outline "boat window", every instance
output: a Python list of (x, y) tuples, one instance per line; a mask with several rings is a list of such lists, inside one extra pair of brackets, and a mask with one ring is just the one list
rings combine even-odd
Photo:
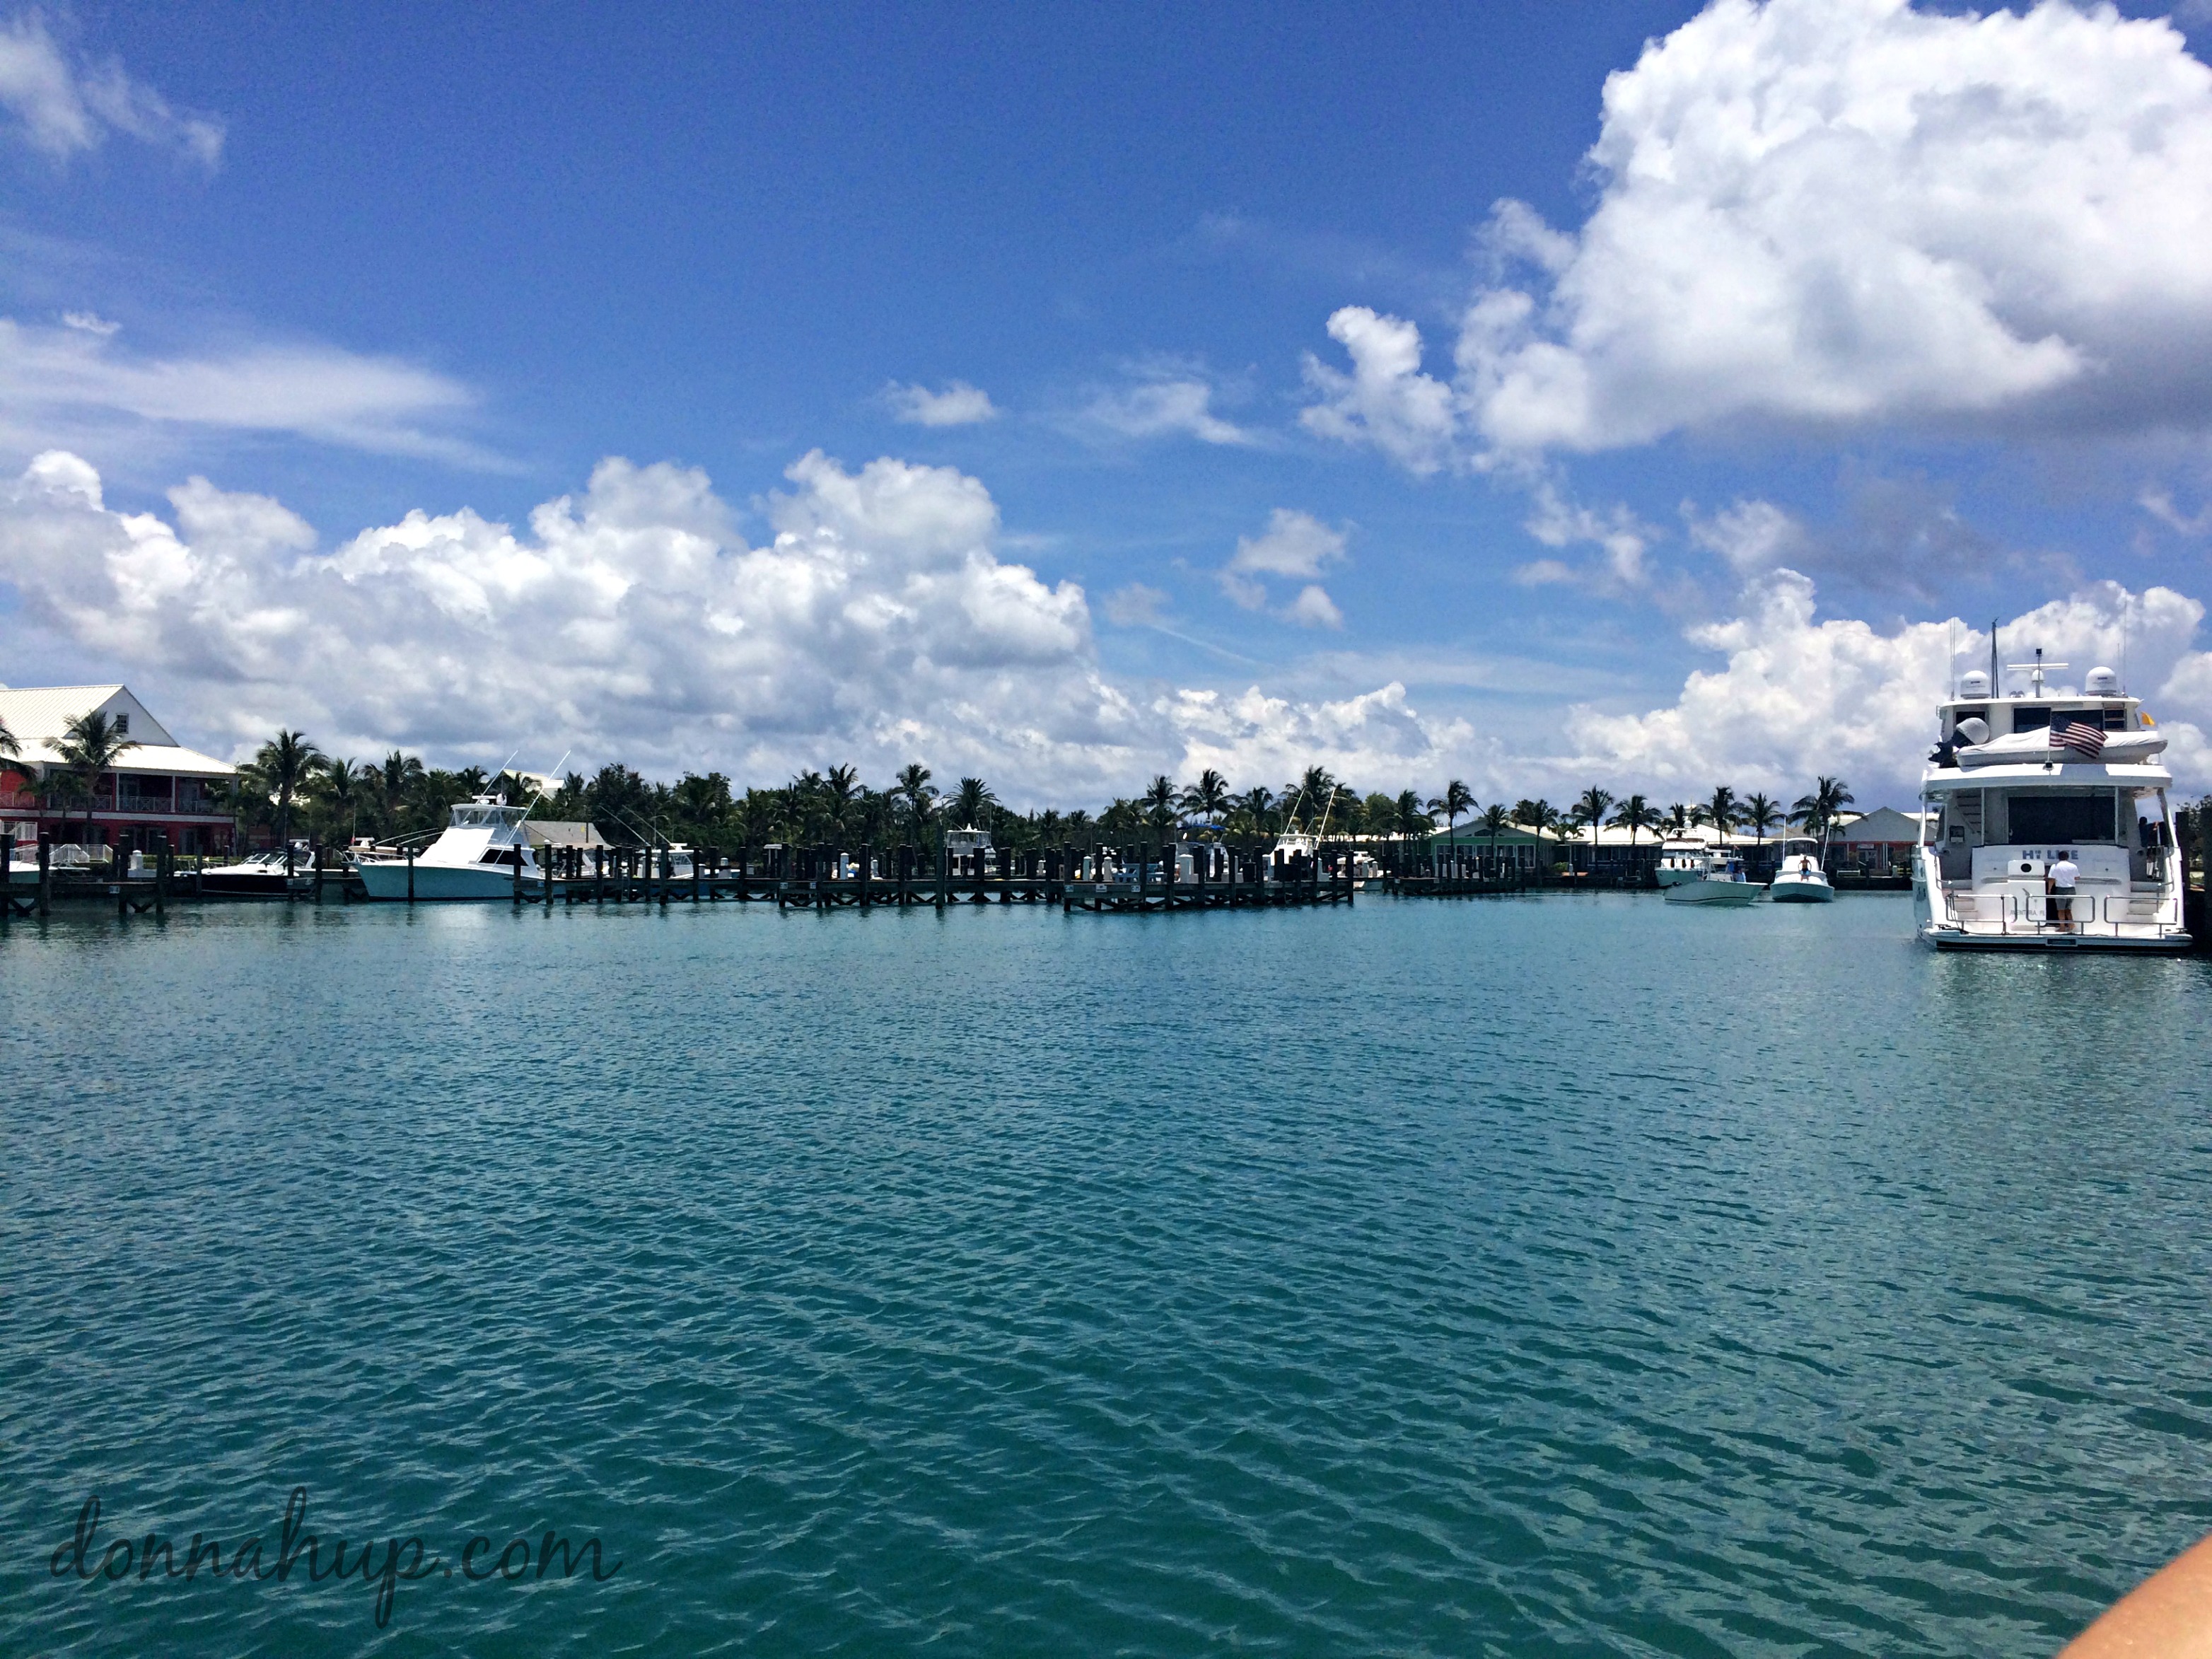
[(2065, 793), (2013, 793), (2008, 799), (2007, 843), (2015, 845), (2037, 845), (2078, 842), (2112, 843), (2116, 839), (2116, 791), (2101, 789)]
[(2023, 705), (2014, 708), (2013, 729), (2016, 732), (2048, 728), (2053, 711), (2047, 707)]
[(1960, 723), (1969, 718), (1979, 718), (1987, 722), (1990, 710), (1985, 706), (1960, 707), (1953, 712), (1950, 730), (1955, 732)]
[(2126, 714), (2124, 705), (2107, 704), (2102, 711), (2102, 726), (2105, 731), (2122, 731), (2126, 729)]

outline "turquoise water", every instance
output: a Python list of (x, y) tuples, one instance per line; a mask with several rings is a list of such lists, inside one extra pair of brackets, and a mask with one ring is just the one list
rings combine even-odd
[[(2046, 1654), (2129, 1583), (2212, 1525), (2212, 1132), (2205, 1111), (2212, 965), (2192, 961), (1940, 959), (1911, 945), (1903, 899), (1705, 915), (1626, 895), (1498, 902), (1364, 901), (1352, 913), (1069, 919), (1024, 908), (820, 917), (724, 907), (654, 914), (254, 908), (15, 927), (0, 947), (9, 1095), (0, 1164), (0, 1651), (130, 1654)], [(398, 1583), (386, 1626), (362, 1579), (167, 1577), (195, 1534), (274, 1557), (289, 1492), (304, 1486), (316, 1537), (422, 1538), (427, 1577)], [(618, 1571), (477, 1581), (452, 1568), (551, 1528)], [(84, 1570), (132, 1537), (126, 1577), (81, 1579), (70, 1546), (82, 1503), (103, 1505)], [(174, 1541), (149, 1581), (136, 1563), (149, 1528)]]

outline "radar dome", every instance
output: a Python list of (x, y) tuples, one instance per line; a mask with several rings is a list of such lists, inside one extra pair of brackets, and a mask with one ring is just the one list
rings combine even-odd
[(2118, 693), (2118, 680), (2114, 670), (2106, 666), (2097, 666), (2089, 672), (2085, 681), (2085, 691), (2088, 696), (2113, 696)]
[(1987, 672), (1977, 669), (1969, 672), (1962, 677), (1960, 683), (1960, 695), (1968, 697), (1986, 697), (1990, 693), (1990, 678)]

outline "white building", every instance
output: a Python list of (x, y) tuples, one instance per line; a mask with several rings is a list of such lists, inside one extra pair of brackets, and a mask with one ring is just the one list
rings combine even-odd
[(91, 810), (92, 841), (124, 848), (150, 848), (161, 836), (179, 852), (225, 851), (230, 845), (234, 819), (215, 796), (216, 787), (235, 776), (234, 766), (181, 746), (125, 686), (103, 685), (13, 689), (0, 687), (0, 715), (21, 750), (15, 758), (0, 757), (0, 831), (29, 841), (44, 830), (58, 841), (83, 841), (87, 813), (82, 799), (42, 804), (40, 785), (49, 773), (62, 769), (58, 747), (70, 722), (89, 712), (102, 712), (133, 740), (94, 788)]

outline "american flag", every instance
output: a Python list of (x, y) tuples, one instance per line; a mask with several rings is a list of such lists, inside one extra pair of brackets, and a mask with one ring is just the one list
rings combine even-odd
[(2094, 724), (2080, 720), (2055, 720), (2049, 730), (2051, 748), (2069, 750), (2086, 759), (2094, 760), (2100, 757), (2105, 744), (2105, 734), (2100, 722)]

